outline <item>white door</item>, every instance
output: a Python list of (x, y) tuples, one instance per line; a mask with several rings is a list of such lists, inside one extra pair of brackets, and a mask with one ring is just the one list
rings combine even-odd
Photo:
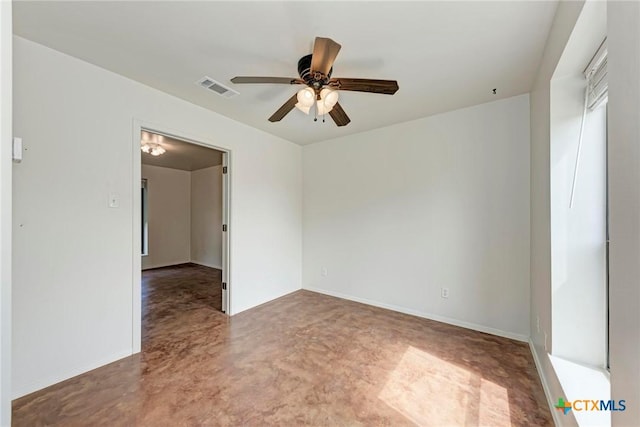
[(229, 314), (229, 245), (229, 173), (228, 160), (229, 154), (226, 152), (223, 153), (223, 166), (222, 189), (222, 220), (223, 224), (222, 243), (222, 311)]

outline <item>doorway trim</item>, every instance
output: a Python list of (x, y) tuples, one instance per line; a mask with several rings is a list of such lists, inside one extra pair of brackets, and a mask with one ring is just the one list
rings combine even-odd
[(142, 178), (141, 169), (141, 160), (140, 139), (142, 131), (147, 131), (184, 141), (193, 144), (217, 150), (223, 152), (223, 161), (222, 166), (227, 168), (227, 172), (223, 177), (223, 223), (227, 225), (226, 232), (223, 232), (222, 265), (223, 271), (222, 282), (226, 283), (227, 294), (223, 301), (222, 310), (226, 315), (230, 315), (232, 292), (230, 268), (230, 237), (232, 228), (231, 219), (231, 208), (232, 176), (233, 170), (230, 166), (232, 162), (232, 152), (230, 148), (219, 145), (208, 138), (195, 135), (183, 130), (171, 128), (160, 124), (147, 122), (143, 120), (134, 118), (132, 126), (132, 179), (131, 183), (132, 193), (132, 238), (133, 242), (132, 263), (132, 354), (141, 352), (142, 335), (141, 266), (141, 214), (140, 183)]

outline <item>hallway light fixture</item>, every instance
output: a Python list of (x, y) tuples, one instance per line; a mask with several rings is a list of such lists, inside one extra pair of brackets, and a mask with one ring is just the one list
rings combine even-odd
[(159, 143), (146, 141), (141, 141), (141, 150), (142, 152), (150, 154), (154, 156), (159, 156), (165, 153), (166, 151)]

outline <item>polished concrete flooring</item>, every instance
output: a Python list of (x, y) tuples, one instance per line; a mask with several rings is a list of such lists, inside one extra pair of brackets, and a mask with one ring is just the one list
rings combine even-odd
[(544, 426), (553, 424), (527, 344), (301, 290), (229, 318), (208, 303), (206, 294), (186, 288), (185, 275), (188, 266), (162, 270), (146, 277), (143, 352), (113, 363), (14, 401), (14, 426), (62, 425), (67, 426), (190, 426), (240, 425), (391, 426), (417, 425), (434, 426)]

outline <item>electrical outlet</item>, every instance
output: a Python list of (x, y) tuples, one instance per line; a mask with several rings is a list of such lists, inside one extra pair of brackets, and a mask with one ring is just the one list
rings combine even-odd
[(321, 267), (321, 276), (325, 277), (328, 276), (328, 271), (327, 267), (323, 267), (325, 266)]
[(449, 296), (449, 288), (441, 288), (441, 298), (448, 298)]
[(540, 333), (540, 323), (539, 316), (537, 316), (536, 319), (536, 323), (537, 333)]

